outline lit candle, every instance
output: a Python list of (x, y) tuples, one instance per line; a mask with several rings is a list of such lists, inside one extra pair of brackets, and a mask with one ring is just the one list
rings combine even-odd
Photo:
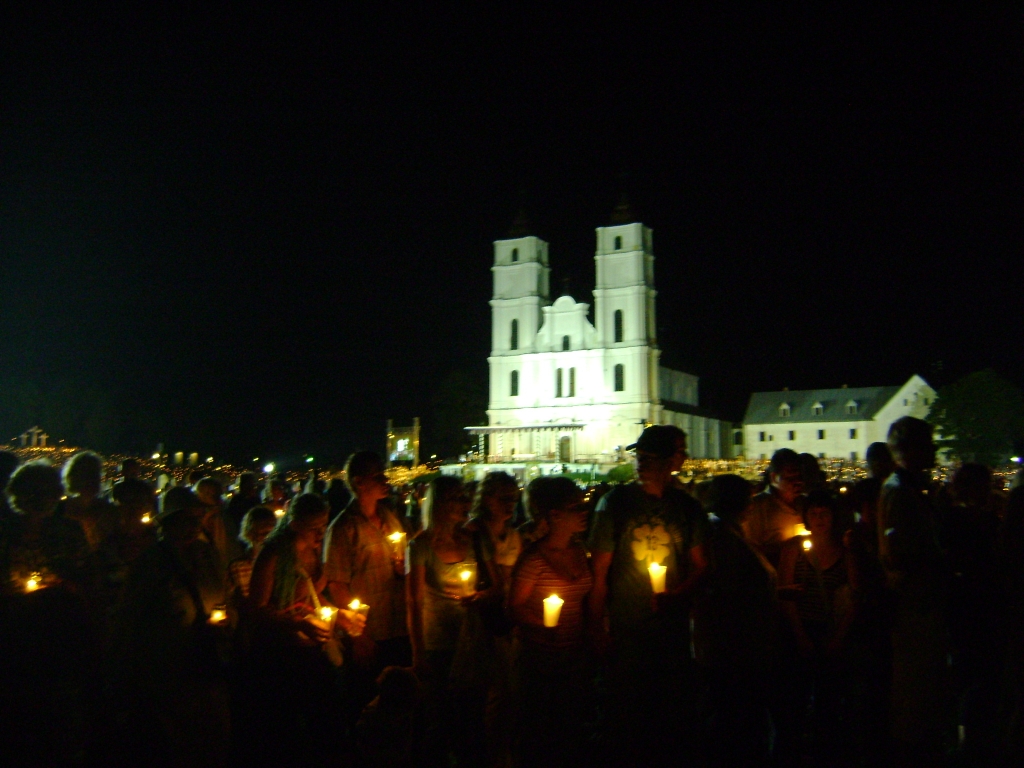
[(651, 582), (652, 590), (655, 594), (666, 592), (666, 577), (667, 567), (656, 562), (652, 562), (649, 567), (650, 578)]
[(812, 542), (810, 538), (805, 538), (802, 543), (803, 548), (806, 550), (810, 550), (812, 547)]
[(393, 555), (395, 560), (404, 560), (405, 548), (405, 542), (406, 534), (403, 532), (394, 532), (387, 537), (393, 549)]
[(227, 620), (227, 613), (225, 609), (221, 608), (215, 608), (210, 612), (209, 623), (214, 624), (221, 624)]
[(543, 600), (544, 608), (544, 626), (550, 628), (557, 627), (559, 622), (560, 614), (564, 600), (553, 594)]
[[(349, 610), (364, 618), (363, 625), (365, 625), (365, 618), (368, 614), (369, 606), (356, 598), (351, 601), (348, 606)], [(349, 634), (353, 636), (359, 636), (364, 632), (361, 625), (357, 630), (353, 631), (349, 630)]]
[(476, 563), (463, 563), (458, 575), (462, 585), (463, 596), (469, 596), (475, 593), (476, 571)]
[(151, 518), (152, 520), (150, 513), (147, 512), (142, 515), (141, 520), (142, 524), (147, 524), (151, 523)]
[(327, 629), (330, 629), (333, 625), (333, 621), (338, 610), (332, 606), (322, 606), (319, 610), (319, 619), (325, 624)]
[(284, 516), (285, 512), (286, 511), (282, 508), (278, 508), (280, 509), (275, 509), (274, 512), (275, 516), (279, 518)]
[(31, 592), (39, 589), (40, 585), (41, 577), (39, 573), (34, 573), (26, 580), (26, 584), (25, 586), (26, 592)]
[(804, 524), (800, 523), (795, 526), (795, 536), (810, 536), (810, 531), (806, 528)]

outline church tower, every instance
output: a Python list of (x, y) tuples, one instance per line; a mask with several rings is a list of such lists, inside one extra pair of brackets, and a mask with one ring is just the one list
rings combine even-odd
[(606, 373), (614, 399), (622, 403), (646, 404), (642, 418), (657, 424), (660, 416), (658, 385), (658, 364), (660, 353), (657, 346), (655, 313), (654, 260), (651, 229), (636, 221), (627, 204), (623, 203), (616, 208), (609, 225), (597, 228), (595, 305), (595, 324), (598, 338), (606, 356)]
[(529, 235), (525, 223), (518, 219), (508, 238), (494, 241), (493, 297), (490, 303), (492, 310), (492, 339), (491, 356), (519, 355), (536, 351), (536, 340), (542, 317), (542, 308), (550, 304), (549, 289), (548, 243), (535, 236)]

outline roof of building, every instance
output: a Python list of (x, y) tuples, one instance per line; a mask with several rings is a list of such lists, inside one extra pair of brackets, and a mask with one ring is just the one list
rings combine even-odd
[[(745, 424), (857, 421), (871, 420), (900, 390), (901, 386), (879, 386), (881, 387), (845, 388), (793, 391), (756, 392), (751, 395), (744, 419)], [(783, 405), (789, 406), (789, 416), (784, 416)], [(816, 412), (815, 406), (821, 406), (820, 413)], [(852, 403), (855, 407), (852, 411), (847, 406)]]

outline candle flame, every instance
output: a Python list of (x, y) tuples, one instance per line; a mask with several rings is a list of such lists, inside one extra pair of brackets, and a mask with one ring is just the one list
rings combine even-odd
[(227, 616), (226, 611), (222, 609), (215, 609), (211, 611), (210, 618), (211, 623), (220, 623), (226, 620)]
[(274, 510), (274, 512), (275, 516), (280, 518), (284, 516), (285, 512), (286, 511), (282, 508)]
[(462, 570), (459, 575), (462, 581), (468, 581), (472, 575), (471, 571), (467, 570)]
[(804, 549), (807, 550), (811, 549), (812, 545), (812, 543), (810, 539), (805, 539), (802, 544)]
[(353, 600), (349, 605), (350, 610), (358, 610), (361, 606), (359, 599), (353, 599)]
[(400, 542), (404, 534), (399, 532), (395, 532), (388, 536), (389, 540), (396, 544)]
[(39, 574), (33, 574), (26, 582), (26, 591), (30, 592), (35, 590), (39, 588), (39, 584), (40, 578)]
[(149, 524), (151, 521), (151, 515), (148, 513), (144, 513), (141, 518), (141, 522), (144, 524)]
[(327, 606), (322, 606), (319, 611), (321, 619), (326, 622), (329, 622), (333, 616), (335, 610), (331, 607)]

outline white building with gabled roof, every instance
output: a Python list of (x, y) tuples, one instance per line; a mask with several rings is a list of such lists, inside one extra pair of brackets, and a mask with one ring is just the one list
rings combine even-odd
[(851, 460), (863, 460), (868, 446), (873, 442), (885, 440), (891, 423), (904, 415), (925, 418), (936, 396), (935, 390), (920, 376), (914, 375), (903, 386), (892, 386), (768, 392), (753, 393), (748, 404), (743, 425), (743, 455), (749, 459), (768, 459), (778, 449), (789, 448), (799, 453), (809, 453), (819, 458), (841, 458)]
[(688, 433), (690, 453), (695, 457), (720, 458), (731, 448), (730, 427), (698, 408), (698, 377), (660, 367), (655, 318), (654, 260), (651, 229), (633, 220), (626, 207), (620, 205), (611, 225), (597, 228), (596, 273), (593, 308), (566, 295), (550, 301), (548, 243), (522, 230), (494, 243), (493, 285), (488, 424), (466, 428), (479, 439), (490, 463), (551, 462), (600, 465), (619, 461), (646, 424), (676, 424)]

